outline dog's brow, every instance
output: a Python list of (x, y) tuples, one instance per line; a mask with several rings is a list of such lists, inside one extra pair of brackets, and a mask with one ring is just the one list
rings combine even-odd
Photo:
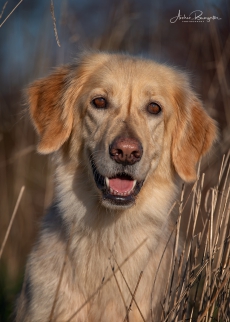
[(129, 94), (127, 95), (129, 95), (127, 109), (127, 114), (130, 115), (132, 106), (133, 90), (132, 84), (130, 84), (128, 90)]

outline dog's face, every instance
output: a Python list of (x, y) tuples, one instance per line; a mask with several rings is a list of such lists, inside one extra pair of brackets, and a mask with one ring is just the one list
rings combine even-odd
[(61, 149), (64, 142), (70, 141), (67, 148), (84, 161), (89, 168), (88, 172), (104, 206), (111, 208), (123, 208), (132, 206), (146, 181), (151, 177), (159, 177), (172, 181), (176, 172), (186, 181), (194, 180), (196, 176), (195, 167), (198, 160), (210, 147), (215, 137), (215, 127), (212, 121), (204, 111), (200, 102), (192, 91), (184, 74), (167, 67), (151, 62), (123, 55), (93, 54), (87, 54), (75, 65), (60, 68), (53, 74), (45, 79), (36, 82), (29, 88), (29, 96), (32, 118), (41, 138), (38, 150), (43, 153), (49, 153)]
[(154, 75), (143, 73), (142, 64), (136, 64), (131, 60), (114, 59), (113, 63), (108, 62), (100, 67), (98, 71), (94, 73), (84, 88), (84, 92), (79, 101), (85, 110), (82, 129), (85, 145), (86, 156), (90, 161), (95, 182), (102, 195), (102, 201), (107, 206), (129, 206), (133, 204), (148, 174), (156, 169), (162, 154), (164, 131), (164, 124), (163, 109), (165, 104), (165, 100), (157, 82), (150, 78)]

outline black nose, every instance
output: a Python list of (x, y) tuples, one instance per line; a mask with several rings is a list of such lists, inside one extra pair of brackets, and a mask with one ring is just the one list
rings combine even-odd
[(117, 137), (112, 143), (109, 148), (109, 152), (112, 159), (118, 163), (125, 165), (132, 165), (140, 161), (143, 153), (143, 149), (141, 144), (138, 140), (134, 138), (124, 137)]

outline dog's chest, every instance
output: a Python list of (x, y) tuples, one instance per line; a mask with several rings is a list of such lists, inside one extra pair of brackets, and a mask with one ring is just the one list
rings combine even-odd
[[(129, 243), (134, 247), (127, 247), (123, 244), (116, 243), (116, 247), (111, 249), (105, 245), (100, 245), (100, 250), (98, 244), (91, 245), (87, 245), (86, 240), (82, 239), (78, 242), (78, 246), (74, 253), (75, 267), (75, 277), (76, 293), (81, 292), (82, 296), (82, 303), (78, 303), (77, 307), (85, 303), (85, 308), (87, 311), (89, 321), (105, 321), (112, 321), (115, 316), (117, 321), (123, 321), (129, 305), (133, 307), (131, 315), (134, 318), (129, 321), (137, 321), (142, 320), (141, 316), (137, 308), (132, 299), (133, 294), (135, 293), (135, 298), (146, 319), (154, 302), (152, 299), (152, 294), (154, 281), (158, 265), (158, 257), (155, 252), (153, 245), (151, 250), (150, 243), (144, 240), (142, 244)], [(162, 280), (161, 285), (163, 281), (161, 274), (158, 279)], [(155, 290), (159, 295), (159, 290)]]

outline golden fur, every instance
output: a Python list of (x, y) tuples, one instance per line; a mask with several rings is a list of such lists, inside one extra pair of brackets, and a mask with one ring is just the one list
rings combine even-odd
[[(151, 61), (125, 55), (101, 53), (85, 53), (74, 64), (58, 68), (49, 76), (33, 83), (30, 87), (28, 93), (31, 117), (40, 138), (37, 150), (41, 153), (52, 153), (56, 168), (55, 180), (56, 184), (54, 203), (43, 221), (38, 239), (28, 260), (23, 288), (17, 304), (16, 321), (27, 322), (45, 321), (116, 322), (124, 321), (128, 311), (127, 322), (150, 321), (152, 310), (153, 320), (158, 322), (161, 308), (160, 302), (166, 279), (172, 248), (170, 242), (166, 248), (171, 231), (172, 222), (169, 214), (171, 206), (176, 196), (179, 176), (184, 181), (196, 180), (196, 165), (201, 156), (207, 152), (215, 139), (216, 129), (213, 121), (205, 112), (200, 101), (191, 88), (186, 75), (174, 69)], [(108, 200), (97, 186), (92, 172), (96, 169), (102, 178), (112, 178), (118, 171), (126, 172), (143, 185), (132, 203), (127, 203), (125, 197), (123, 202)], [(121, 137), (127, 140), (129, 146), (134, 141), (142, 154), (141, 159), (132, 164), (115, 162), (109, 151), (113, 140)], [(152, 101), (162, 108), (158, 115), (150, 114), (147, 108)], [(109, 103), (105, 108), (95, 107), (94, 99), (99, 97)], [(143, 272), (130, 311), (128, 309), (141, 272)], [(154, 285), (157, 269), (161, 265)], [(166, 251), (160, 264), (165, 247)]]

